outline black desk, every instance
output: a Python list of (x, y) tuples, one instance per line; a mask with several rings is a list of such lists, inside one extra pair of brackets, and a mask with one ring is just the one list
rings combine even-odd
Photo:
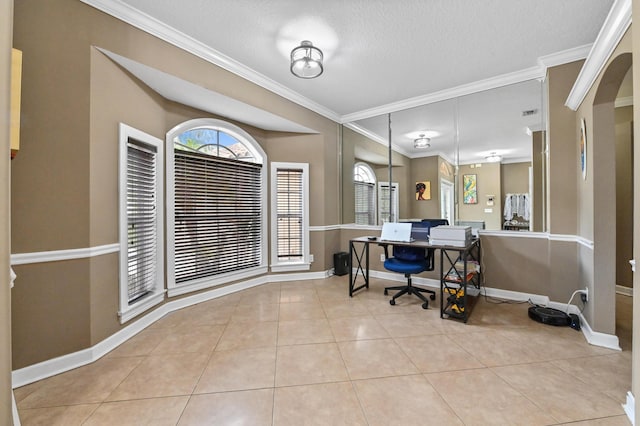
[[(402, 242), (388, 241), (378, 239), (372, 240), (367, 237), (358, 237), (350, 240), (349, 249), (350, 266), (349, 271), (349, 297), (353, 296), (354, 292), (364, 288), (369, 288), (369, 244), (376, 244), (380, 246), (395, 245), (418, 247), (438, 250), (440, 254), (440, 291), (441, 301), (440, 314), (441, 318), (450, 317), (464, 320), (466, 322), (472, 308), (474, 297), (478, 292), (470, 292), (471, 288), (479, 289), (481, 281), (481, 270), (479, 266), (481, 260), (480, 239), (475, 239), (464, 247), (431, 244), (425, 241)], [(357, 282), (362, 278), (362, 283)]]

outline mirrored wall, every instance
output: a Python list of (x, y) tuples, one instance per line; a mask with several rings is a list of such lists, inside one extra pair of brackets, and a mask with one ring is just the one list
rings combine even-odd
[(545, 159), (545, 106), (543, 82), (532, 80), (344, 124), (343, 130), (343, 222), (377, 226), (386, 221), (415, 220), (429, 218), (447, 218), (451, 224), (464, 224), (480, 229), (514, 231), (543, 231), (545, 227), (544, 213)]

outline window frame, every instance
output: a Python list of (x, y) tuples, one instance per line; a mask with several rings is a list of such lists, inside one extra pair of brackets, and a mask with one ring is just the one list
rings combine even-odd
[[(372, 185), (371, 190), (372, 194), (371, 195), (372, 199), (371, 202), (373, 210), (369, 212), (369, 216), (372, 220), (370, 223), (362, 225), (374, 225), (377, 223), (378, 211), (377, 179), (371, 166), (363, 162), (358, 162), (354, 164), (352, 175), (354, 187), (354, 209), (357, 208), (356, 186), (360, 184)], [(364, 180), (356, 180), (355, 178), (357, 169), (363, 169), (365, 174), (368, 179)], [(358, 219), (358, 211), (354, 211), (354, 222), (358, 224), (357, 217)]]
[[(125, 323), (151, 308), (163, 302), (165, 293), (164, 284), (164, 216), (163, 212), (164, 202), (164, 144), (162, 140), (123, 123), (119, 123), (119, 242), (120, 246), (119, 255), (119, 309), (118, 314), (120, 323)], [(155, 190), (156, 198), (155, 204), (156, 210), (156, 267), (154, 287), (150, 294), (143, 297), (130, 306), (128, 300), (128, 212), (127, 207), (128, 147), (129, 139), (134, 139), (141, 145), (148, 147), (156, 151), (155, 161), (156, 169), (156, 186)]]
[[(388, 221), (393, 222), (397, 222), (399, 219), (398, 211), (399, 211), (399, 182), (392, 182), (390, 186), (388, 182), (380, 181), (377, 185), (377, 198), (378, 202), (377, 206), (378, 224), (381, 225)], [(385, 219), (385, 212), (382, 210), (387, 201), (384, 198), (384, 188), (391, 188), (392, 197), (391, 201), (392, 203), (390, 210), (389, 220)]]
[(172, 297), (260, 275), (268, 272), (267, 253), (268, 246), (267, 187), (267, 157), (264, 151), (251, 135), (239, 127), (222, 120), (205, 118), (188, 120), (176, 126), (167, 132), (165, 141), (166, 145), (166, 185), (167, 189), (165, 198), (166, 236), (166, 255), (168, 260), (175, 259), (175, 158), (173, 144), (174, 138), (187, 131), (202, 128), (214, 129), (229, 134), (245, 145), (251, 152), (255, 159), (254, 163), (262, 165), (260, 176), (263, 189), (260, 194), (261, 212), (261, 228), (260, 265), (251, 268), (219, 274), (212, 277), (204, 277), (177, 284), (175, 277), (175, 263), (171, 261), (166, 261), (168, 297)]
[[(271, 180), (271, 211), (271, 261), (270, 268), (272, 272), (281, 272), (309, 270), (311, 263), (310, 249), (309, 210), (309, 163), (271, 162), (270, 168)], [(292, 261), (290, 260), (284, 261), (278, 260), (278, 223), (277, 219), (278, 215), (277, 206), (277, 171), (285, 169), (302, 169), (302, 241), (303, 259)]]

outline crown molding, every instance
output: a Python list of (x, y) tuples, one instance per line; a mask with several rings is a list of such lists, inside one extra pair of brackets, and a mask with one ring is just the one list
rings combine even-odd
[[(388, 141), (380, 136), (357, 124), (352, 122), (343, 122), (344, 126), (382, 145), (386, 147), (388, 146)], [(401, 147), (396, 144), (392, 142), (392, 150), (405, 156), (412, 158), (410, 153)]]
[(214, 49), (146, 14), (118, 0), (79, 0), (82, 2), (156, 37), (243, 78), (280, 96), (336, 122), (340, 122), (341, 118), (339, 114), (311, 100), (233, 59)]
[(360, 120), (380, 115), (399, 111), (475, 93), (491, 89), (534, 79), (541, 79), (545, 77), (546, 71), (542, 66), (537, 66), (462, 85), (452, 88), (395, 102), (342, 116), (342, 123)]
[(388, 113), (395, 112), (415, 107), (446, 100), (487, 90), (535, 79), (545, 80), (547, 68), (584, 59), (589, 55), (592, 45), (588, 44), (537, 58), (537, 66), (470, 83), (430, 94), (420, 96), (341, 116), (343, 123), (360, 120)]
[(594, 44), (587, 44), (585, 45), (540, 57), (538, 60), (539, 65), (544, 68), (545, 76), (546, 78), (546, 69), (548, 68), (573, 62), (587, 58)]
[(580, 72), (568, 97), (565, 103), (566, 106), (574, 111), (578, 109), (584, 99), (608, 60), (632, 22), (632, 0), (616, 0), (609, 13)]

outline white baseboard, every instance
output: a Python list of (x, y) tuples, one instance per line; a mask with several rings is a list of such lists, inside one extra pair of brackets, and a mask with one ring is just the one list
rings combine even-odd
[(566, 312), (576, 314), (579, 316), (581, 323), (581, 330), (585, 338), (589, 344), (615, 350), (621, 351), (619, 344), (619, 338), (615, 335), (593, 331), (586, 319), (575, 305), (571, 304), (567, 310), (567, 303), (551, 302), (546, 306)]
[(255, 278), (238, 283), (214, 289), (168, 302), (142, 317), (134, 323), (123, 328), (92, 347), (45, 361), (13, 371), (12, 376), (12, 388), (20, 387), (88, 364), (94, 362), (169, 313), (187, 307), (240, 291), (268, 283), (329, 278), (331, 271), (321, 271), (321, 272), (267, 275)]
[(12, 390), (12, 410), (13, 422), (13, 426), (21, 426), (20, 417), (19, 419), (19, 414), (15, 400), (15, 396)]
[[(12, 383), (14, 388), (20, 387), (79, 367), (94, 362), (169, 313), (174, 311), (239, 291), (268, 283), (323, 279), (333, 275), (333, 270), (319, 272), (265, 275), (238, 283), (214, 289), (168, 302), (142, 317), (134, 323), (125, 327), (92, 347), (16, 370), (12, 371)], [(482, 287), (483, 294), (488, 296), (507, 300), (522, 301), (530, 300), (534, 303), (551, 307), (565, 311), (568, 305), (550, 301), (546, 296)], [(579, 313), (582, 324), (582, 331), (589, 343), (598, 346), (620, 350), (617, 336), (592, 331), (586, 320), (579, 312), (575, 305), (570, 305), (569, 310), (573, 313)], [(379, 278), (391, 281), (404, 282), (406, 278), (396, 273), (370, 270), (370, 277)], [(438, 290), (441, 282), (436, 279), (418, 277), (413, 277), (413, 283)]]
[(628, 418), (632, 425), (635, 425), (635, 405), (634, 398), (633, 394), (629, 391), (630, 392), (627, 392), (626, 404), (623, 404), (622, 406)]

